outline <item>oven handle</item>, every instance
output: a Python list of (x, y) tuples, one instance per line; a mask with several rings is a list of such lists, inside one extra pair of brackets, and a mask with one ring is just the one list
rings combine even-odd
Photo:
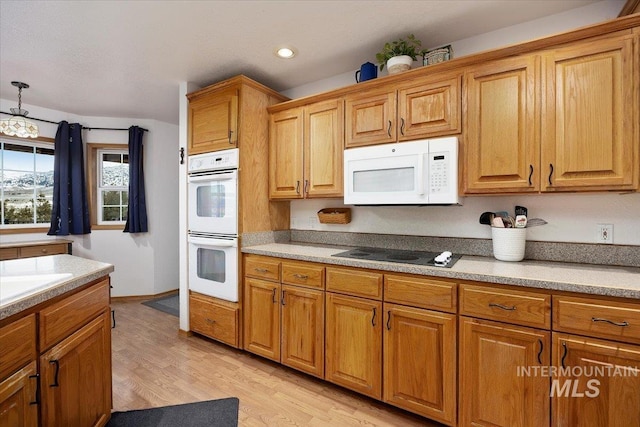
[(200, 175), (191, 175), (187, 178), (189, 183), (195, 182), (212, 181), (216, 181), (231, 180), (236, 179), (237, 175), (237, 171), (229, 171), (216, 173), (212, 173)]
[(201, 246), (218, 247), (237, 247), (237, 239), (227, 239), (198, 237), (188, 236), (188, 242), (197, 245)]

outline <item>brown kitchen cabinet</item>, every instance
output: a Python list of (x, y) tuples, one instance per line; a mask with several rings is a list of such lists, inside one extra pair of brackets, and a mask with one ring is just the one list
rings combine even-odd
[(19, 427), (38, 427), (38, 384), (37, 365), (35, 360), (26, 366), (20, 369), (4, 380), (0, 381), (0, 425), (4, 426)]
[(537, 192), (539, 188), (539, 122), (540, 60), (538, 55), (524, 55), (524, 56), (493, 61), (473, 66), (465, 72), (465, 95), (467, 107), (465, 114), (463, 186), (465, 193)]
[(50, 255), (65, 254), (71, 254), (71, 250), (72, 240), (56, 239), (55, 240), (31, 241), (4, 243), (0, 244), (0, 261), (22, 258), (34, 257)]
[(238, 348), (239, 344), (239, 333), (238, 329), (239, 321), (239, 311), (237, 304), (189, 291), (189, 314), (190, 328), (192, 331), (229, 345)]
[(405, 82), (397, 82), (390, 87), (377, 87), (375, 90), (348, 94), (345, 98), (345, 147), (349, 148), (366, 145), (389, 143), (443, 135), (461, 133), (461, 78), (458, 74), (414, 78)]
[(329, 381), (366, 395), (380, 400), (382, 396), (382, 327), (383, 321), (382, 302), (368, 299), (326, 292), (326, 321), (325, 378)]
[(634, 50), (632, 34), (580, 42), (563, 48), (555, 49), (544, 55), (544, 68), (546, 85), (542, 124), (542, 141), (541, 164), (543, 176), (541, 182), (541, 191), (612, 190), (629, 190), (638, 188), (640, 145), (637, 128), (640, 119), (638, 111), (638, 80), (633, 78), (639, 74), (640, 60)]
[(324, 197), (341, 197), (343, 193), (344, 116), (342, 99), (335, 99), (271, 113), (269, 133), (269, 195), (271, 199), (290, 199)]
[(245, 320), (244, 341), (246, 350), (323, 379), (324, 373), (324, 267), (313, 263), (290, 261), (280, 261), (273, 258), (254, 256), (245, 256)]
[(383, 375), (384, 380), (383, 401), (449, 425), (456, 425), (456, 371), (456, 315), (394, 304), (384, 303), (384, 341), (383, 358), (384, 362)]
[(552, 379), (557, 382), (551, 386), (552, 402), (552, 426), (600, 426), (619, 427), (640, 426), (640, 346), (559, 333), (554, 333), (553, 365), (556, 369), (569, 368), (569, 376), (557, 376)]
[(238, 135), (238, 111), (239, 87), (230, 87), (222, 90), (189, 95), (188, 124), (188, 154), (191, 155), (237, 147)]

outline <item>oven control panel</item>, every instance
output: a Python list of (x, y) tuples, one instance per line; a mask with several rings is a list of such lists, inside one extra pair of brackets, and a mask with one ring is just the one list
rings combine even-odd
[(238, 169), (238, 158), (239, 148), (231, 149), (196, 155), (189, 156), (188, 161), (188, 173), (228, 169)]

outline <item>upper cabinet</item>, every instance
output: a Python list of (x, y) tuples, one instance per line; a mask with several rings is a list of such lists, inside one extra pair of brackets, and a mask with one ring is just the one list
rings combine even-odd
[(432, 76), (414, 79), (385, 87), (374, 91), (356, 92), (347, 95), (345, 99), (345, 127), (346, 131), (345, 146), (350, 147), (387, 143), (459, 133), (461, 129), (461, 105), (460, 101), (461, 79), (457, 74), (452, 76), (440, 75), (436, 77)]
[(342, 99), (336, 99), (275, 112), (270, 115), (269, 142), (269, 196), (273, 199), (291, 199), (321, 197), (341, 197), (343, 193), (343, 180), (344, 116)]
[(466, 99), (467, 105), (465, 124), (463, 179), (466, 193), (518, 192), (527, 192), (538, 191), (539, 161), (539, 111), (537, 95), (539, 91), (539, 56), (531, 55), (494, 61), (472, 67), (465, 74)]
[(238, 109), (239, 87), (232, 87), (217, 91), (209, 91), (199, 95), (195, 94), (189, 98), (188, 121), (188, 154), (191, 155), (237, 147), (238, 135)]
[(634, 88), (634, 78), (639, 72), (638, 53), (634, 54), (633, 37), (629, 35), (583, 42), (561, 49), (557, 49), (544, 56), (545, 62), (544, 70), (546, 79), (545, 100), (543, 108), (541, 165), (544, 171), (541, 183), (543, 191), (573, 191), (581, 189), (604, 190), (621, 190), (637, 188), (639, 164), (638, 117), (638, 87)]

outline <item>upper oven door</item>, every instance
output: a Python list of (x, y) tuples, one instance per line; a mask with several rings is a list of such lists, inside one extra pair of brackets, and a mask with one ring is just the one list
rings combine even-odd
[(190, 175), (188, 179), (188, 227), (191, 232), (213, 233), (220, 234), (237, 235), (238, 230), (237, 211), (237, 170), (214, 172), (199, 175)]

